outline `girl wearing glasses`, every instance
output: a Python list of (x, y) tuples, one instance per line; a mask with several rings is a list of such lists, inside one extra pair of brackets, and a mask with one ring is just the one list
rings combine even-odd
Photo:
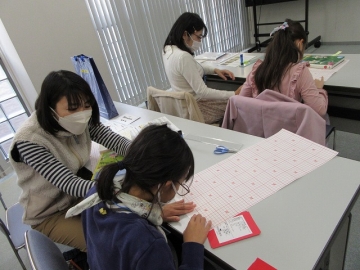
[[(104, 167), (100, 173), (96, 186), (89, 191), (85, 200), (68, 211), (67, 216), (77, 215), (83, 211), (82, 219), (88, 254), (88, 262), (91, 269), (177, 269), (165, 234), (161, 227), (162, 221), (162, 205), (173, 199), (176, 193), (183, 196), (189, 192), (194, 172), (194, 160), (192, 152), (181, 136), (164, 125), (160, 126), (153, 125), (147, 127), (138, 135), (130, 146), (127, 153), (122, 161)], [(212, 223), (200, 215), (193, 215), (183, 235), (182, 256), (182, 262), (179, 269), (203, 269), (203, 245)]]
[(166, 74), (171, 85), (172, 91), (185, 92), (192, 93), (196, 99), (200, 109), (203, 114), (206, 123), (212, 124), (218, 122), (223, 118), (228, 99), (235, 94), (239, 94), (241, 87), (234, 91), (217, 90), (207, 87), (203, 80), (203, 75), (214, 74), (219, 75), (222, 79), (227, 80), (227, 77), (233, 80), (235, 79), (233, 73), (228, 70), (221, 70), (205, 64), (198, 63), (194, 58), (194, 52), (200, 48), (202, 39), (206, 37), (207, 33), (207, 28), (199, 15), (195, 13), (184, 12), (177, 20), (172, 27), (165, 41), (163, 49), (163, 60)]
[[(87, 82), (74, 72), (63, 70), (50, 72), (43, 81), (40, 93), (35, 105), (36, 110), (23, 124), (14, 137), (10, 150), (10, 161), (18, 177), (18, 184), (22, 190), (20, 201), (25, 210), (23, 222), (46, 235), (54, 241), (60, 243), (86, 251), (86, 246), (80, 216), (65, 220), (65, 213), (94, 186), (94, 181), (88, 181), (93, 175), (84, 165), (90, 160), (91, 141), (96, 142), (116, 152), (121, 155), (125, 154), (131, 142), (110, 130), (100, 122), (99, 109), (97, 102)], [(166, 205), (163, 212), (165, 221), (178, 221), (181, 215), (193, 211), (194, 203), (181, 201)]]

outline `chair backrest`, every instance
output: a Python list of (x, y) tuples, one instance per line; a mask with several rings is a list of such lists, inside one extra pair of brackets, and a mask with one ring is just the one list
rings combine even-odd
[(7, 209), (7, 207), (2, 197), (1, 191), (0, 193), (0, 201), (3, 206), (6, 211)]
[(10, 233), (6, 225), (3, 221), (4, 220), (0, 219), (0, 231), (5, 235), (13, 249), (15, 249), (15, 247), (13, 243), (11, 238)]
[(44, 270), (55, 269), (60, 270), (64, 269), (69, 269), (67, 264), (64, 258), (62, 253), (56, 244), (49, 238), (45, 235), (35, 230), (30, 229), (25, 233), (25, 237), (26, 247), (33, 270)]
[(147, 89), (148, 109), (166, 114), (172, 115), (191, 120), (204, 123), (205, 122), (202, 114), (195, 99), (192, 94), (185, 92), (180, 92), (160, 90), (150, 86)]
[(283, 128), (325, 146), (325, 128), (326, 124), (324, 119), (310, 107), (280, 93), (272, 90), (265, 90), (255, 98), (244, 97), (240, 96), (234, 96), (229, 99), (223, 122), (222, 127), (253, 135), (266, 138), (271, 136), (279, 131)]
[[(24, 263), (21, 258), (18, 252), (18, 250), (14, 245), (12, 238), (6, 224), (4, 223), (2, 219), (0, 219), (0, 231), (3, 232), (7, 239), (11, 247), (14, 252), (15, 255), (22, 267), (22, 269), (26, 270), (26, 265), (25, 267)], [(24, 242), (24, 234), (22, 237)]]
[(25, 246), (24, 234), (27, 230), (31, 229), (31, 226), (23, 223), (22, 218), (24, 211), (23, 207), (20, 203), (16, 203), (8, 208), (6, 211), (6, 222), (8, 230), (9, 230), (12, 241), (16, 249), (19, 249)]

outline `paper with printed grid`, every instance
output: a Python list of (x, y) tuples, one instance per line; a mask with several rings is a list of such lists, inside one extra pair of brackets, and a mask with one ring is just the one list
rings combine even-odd
[(276, 134), (252, 146), (240, 151), (226, 159), (196, 174), (194, 178), (190, 193), (185, 196), (186, 201), (193, 201), (197, 206), (194, 212), (187, 214), (191, 217), (194, 213), (200, 213), (208, 219), (212, 221), (213, 226), (219, 224), (254, 205), (292, 182), (326, 163), (338, 154), (337, 152), (283, 129)]

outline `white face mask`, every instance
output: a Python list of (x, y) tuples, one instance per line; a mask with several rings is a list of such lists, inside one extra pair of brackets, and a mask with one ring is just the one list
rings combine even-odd
[(191, 35), (189, 34), (188, 34), (191, 40), (193, 41), (192, 46), (189, 46), (185, 41), (186, 46), (194, 52), (198, 50), (201, 47), (202, 43), (198, 41), (192, 39)]
[(60, 117), (51, 107), (51, 110), (57, 115), (59, 119), (56, 119), (61, 127), (62, 127), (66, 130), (75, 135), (79, 135), (83, 133), (88, 125), (88, 123), (92, 115), (92, 110), (86, 110), (74, 113), (64, 117)]
[(177, 192), (176, 188), (172, 182), (173, 191), (174, 190), (175, 192), (174, 197), (168, 201), (166, 202), (161, 202), (161, 196), (160, 192), (161, 194), (160, 190), (161, 184), (158, 184), (158, 201), (159, 203), (162, 207), (170, 202), (171, 200), (175, 198)]

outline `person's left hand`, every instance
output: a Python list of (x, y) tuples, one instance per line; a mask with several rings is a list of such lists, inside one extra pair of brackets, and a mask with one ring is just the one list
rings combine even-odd
[(315, 79), (314, 81), (316, 86), (318, 89), (322, 89), (324, 85), (324, 79), (323, 75), (319, 81), (319, 79)]
[(162, 207), (163, 212), (162, 216), (164, 222), (175, 222), (180, 220), (179, 216), (192, 212), (196, 206), (193, 202), (184, 202), (184, 198), (182, 200), (172, 203), (167, 204)]
[(231, 71), (227, 70), (226, 69), (222, 70), (216, 68), (214, 69), (214, 73), (215, 73), (220, 77), (225, 80), (227, 80), (227, 76), (228, 77), (233, 80), (235, 80), (235, 76), (234, 75)]

